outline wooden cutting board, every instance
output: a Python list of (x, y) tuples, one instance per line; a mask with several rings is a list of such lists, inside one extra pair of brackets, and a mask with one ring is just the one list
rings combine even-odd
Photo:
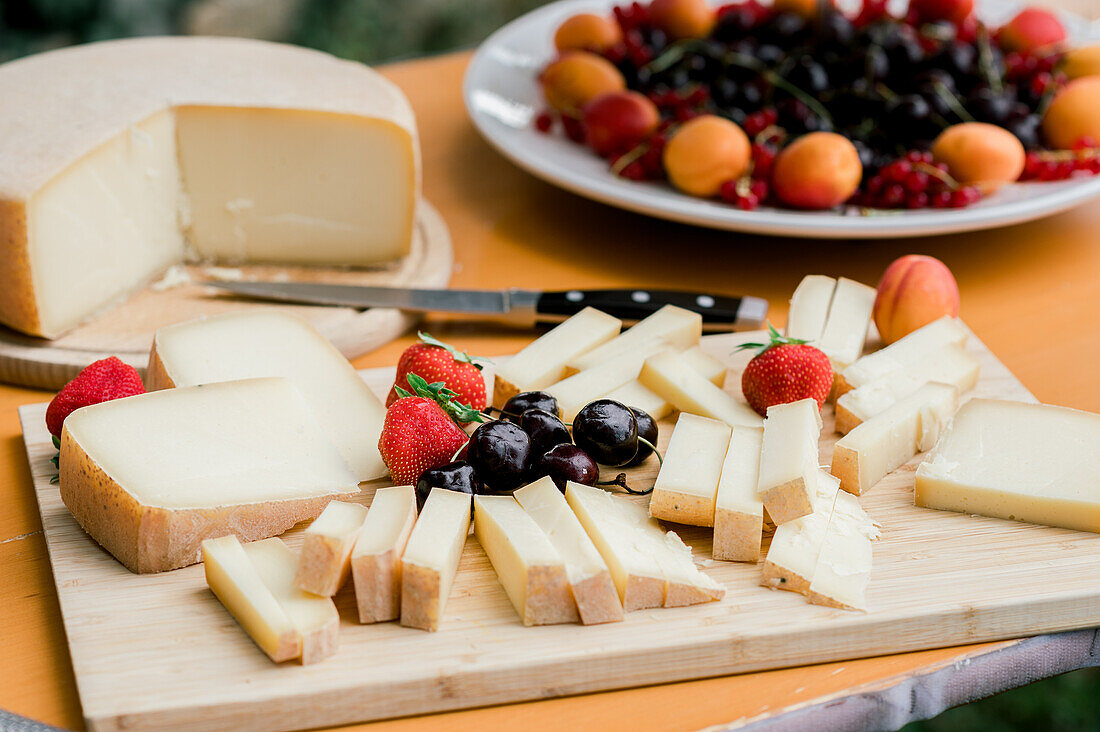
[(114, 355), (144, 372), (153, 336), (157, 328), (202, 316), (253, 308), (275, 308), (293, 312), (307, 319), (350, 359), (384, 345), (412, 327), (418, 317), (414, 314), (386, 308), (358, 310), (352, 308), (272, 304), (238, 298), (200, 283), (212, 279), (324, 282), (335, 284), (422, 287), (446, 287), (453, 269), (453, 252), (448, 228), (436, 209), (422, 199), (418, 207), (410, 255), (392, 266), (373, 269), (349, 269), (247, 265), (238, 267), (190, 266), (173, 268), (166, 276), (66, 335), (52, 341), (26, 336), (0, 326), (0, 381), (57, 390), (92, 361)]
[[(916, 457), (877, 485), (860, 500), (884, 531), (875, 548), (867, 614), (808, 605), (801, 596), (760, 588), (758, 566), (711, 560), (710, 529), (674, 527), (695, 550), (696, 562), (729, 590), (721, 602), (678, 609), (652, 609), (629, 614), (624, 622), (590, 627), (567, 625), (528, 628), (521, 625), (477, 540), (469, 538), (440, 631), (433, 634), (392, 624), (357, 625), (354, 598), (345, 591), (338, 598), (342, 619), (339, 653), (316, 666), (274, 665), (250, 641), (206, 587), (200, 565), (158, 575), (133, 576), (80, 530), (50, 483), (54, 451), (43, 423), (44, 404), (19, 410), (84, 715), (93, 730), (198, 729), (223, 730), (305, 728), (978, 642), (1099, 625), (1100, 617), (1100, 535), (918, 508), (911, 504)], [(1034, 401), (1033, 397), (982, 344), (972, 338), (969, 348), (982, 362), (978, 388), (968, 395)], [(732, 355), (734, 346), (760, 334), (705, 337), (704, 348), (732, 365), (727, 387), (734, 392), (747, 355)], [(820, 460), (829, 463), (834, 441), (832, 407), (826, 407)], [(364, 371), (364, 377), (380, 396), (392, 384), (392, 369)], [(657, 471), (653, 460), (629, 473), (633, 485), (649, 487)], [(292, 547), (300, 544), (301, 526), (285, 535)], [(662, 421), (660, 443), (666, 445), (673, 423)], [(367, 488), (359, 500), (367, 504), (380, 481)]]

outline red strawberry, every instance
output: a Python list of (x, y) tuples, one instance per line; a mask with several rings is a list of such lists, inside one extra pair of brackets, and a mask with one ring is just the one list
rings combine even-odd
[(486, 407), (486, 388), (480, 365), (469, 356), (423, 332), (417, 332), (422, 342), (407, 348), (399, 358), (395, 383), (387, 398), (386, 405), (390, 406), (399, 399), (397, 388), (404, 386), (410, 373), (420, 376), (428, 383), (442, 382), (455, 393), (458, 401), (469, 405), (478, 411)]
[(384, 462), (389, 469), (394, 483), (400, 485), (413, 485), (425, 470), (443, 466), (468, 442), (468, 435), (458, 426), (458, 422), (482, 421), (482, 417), (477, 410), (455, 401), (456, 395), (441, 382), (429, 384), (416, 374), (409, 374), (406, 380), (414, 393), (395, 386), (398, 397), (388, 408), (378, 447)]
[(829, 359), (825, 353), (801, 340), (784, 337), (769, 325), (770, 342), (765, 344), (753, 343), (740, 345), (740, 349), (758, 349), (757, 354), (747, 365), (742, 375), (742, 391), (750, 406), (764, 417), (769, 406), (813, 398), (821, 408), (832, 389), (833, 370)]
[(63, 423), (70, 413), (79, 408), (124, 397), (145, 393), (145, 389), (140, 376), (135, 368), (114, 357), (94, 362), (85, 368), (56, 395), (49, 405), (46, 414), (46, 423), (50, 433), (57, 437), (61, 435)]

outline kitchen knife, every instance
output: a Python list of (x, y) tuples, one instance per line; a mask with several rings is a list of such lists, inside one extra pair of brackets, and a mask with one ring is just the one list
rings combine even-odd
[(208, 281), (204, 284), (250, 298), (288, 302), (359, 308), (381, 307), (415, 311), (434, 311), (483, 315), (503, 315), (540, 322), (559, 322), (588, 306), (599, 309), (625, 321), (635, 322), (670, 304), (701, 313), (705, 331), (760, 328), (763, 324), (768, 310), (768, 301), (758, 297), (692, 293), (679, 291), (639, 289), (572, 290), (547, 292), (518, 289), (494, 290), (420, 289), (298, 283)]

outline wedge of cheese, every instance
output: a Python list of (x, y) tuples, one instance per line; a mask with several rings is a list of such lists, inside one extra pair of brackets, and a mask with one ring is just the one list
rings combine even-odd
[(841, 490), (837, 495), (807, 593), (810, 603), (848, 610), (867, 610), (866, 589), (870, 579), (873, 561), (872, 540), (878, 537), (878, 528), (863, 510), (855, 496)]
[(387, 473), (377, 447), (386, 409), (347, 360), (328, 340), (302, 319), (285, 312), (252, 310), (194, 320), (162, 328), (155, 334), (146, 380), (150, 390), (259, 377), (284, 377), (291, 380), (307, 400), (317, 420), (361, 481), (382, 477)]
[(474, 496), (474, 533), (489, 559), (508, 597), (524, 625), (529, 626), (576, 622), (579, 618), (564, 561), (543, 531), (512, 496), (486, 496)]
[(702, 316), (698, 313), (671, 305), (666, 305), (616, 337), (597, 347), (570, 359), (567, 366), (570, 372), (584, 371), (615, 357), (635, 351), (649, 343), (659, 340), (676, 349), (683, 350), (698, 344), (702, 331)]
[(666, 578), (655, 558), (638, 546), (642, 541), (637, 531), (619, 508), (618, 503), (609, 493), (599, 488), (568, 482), (565, 498), (609, 569), (624, 611), (629, 612), (635, 610), (662, 606), (665, 602)]
[(516, 491), (513, 496), (536, 524), (540, 527), (556, 550), (564, 563), (581, 622), (586, 625), (623, 620), (623, 609), (608, 567), (563, 495), (549, 477), (545, 477)]
[(729, 425), (759, 426), (763, 421), (751, 408), (701, 375), (680, 355), (671, 351), (664, 351), (647, 358), (639, 376), (639, 381), (681, 411), (706, 417), (724, 422)]
[(841, 276), (837, 281), (835, 290), (832, 296), (827, 319), (820, 338), (816, 345), (829, 356), (836, 373), (859, 358), (862, 352), (870, 324), (876, 293), (876, 289)]
[(761, 584), (767, 587), (808, 594), (821, 551), (824, 544), (831, 514), (839, 491), (839, 480), (820, 470), (814, 483), (816, 487), (813, 499), (813, 511), (792, 521), (778, 525), (774, 534), (762, 567)]
[(206, 580), (212, 591), (254, 641), (275, 662), (298, 659), (304, 664), (316, 663), (337, 651), (339, 618), (332, 599), (309, 594), (295, 587), (294, 579), (298, 558), (279, 538), (272, 538), (242, 545), (234, 535), (203, 541), (202, 550)]
[(376, 490), (351, 555), (351, 569), (360, 623), (371, 623), (395, 620), (400, 617), (401, 588), (402, 584), (401, 560), (417, 516), (415, 489), (411, 486), (393, 486)]
[(817, 345), (825, 328), (830, 306), (836, 285), (836, 279), (823, 275), (806, 275), (796, 288), (790, 300), (786, 332), (788, 337), (804, 340)]
[(705, 378), (719, 387), (723, 387), (728, 370), (724, 363), (708, 353), (701, 346), (697, 345), (682, 351), (681, 356), (692, 368)]
[(819, 407), (815, 399), (809, 398), (791, 403), (775, 405), (768, 408), (763, 427), (763, 437), (758, 480), (758, 495), (772, 520), (778, 525), (806, 515), (812, 511), (816, 477), (818, 473), (818, 444), (822, 423)]
[(679, 523), (700, 526), (712, 526), (714, 522), (716, 497), (723, 466), (730, 440), (731, 428), (722, 422), (686, 413), (679, 417), (668, 445), (650, 498), (649, 511), (652, 517)]
[(350, 572), (350, 556), (356, 540), (367, 514), (367, 508), (358, 504), (333, 500), (305, 531), (295, 582), (296, 586), (305, 591), (327, 597), (334, 596), (347, 579)]
[(232, 533), (247, 541), (283, 533), (297, 522), (316, 517), (332, 498), (358, 493), (357, 480), (317, 422), (303, 396), (288, 379), (264, 378), (166, 390), (103, 403), (77, 410), (67, 418), (61, 440), (60, 491), (63, 501), (83, 528), (131, 571), (144, 573), (172, 569), (197, 562), (202, 540)]
[(930, 450), (958, 407), (959, 391), (953, 386), (934, 382), (926, 384), (913, 393), (855, 428), (835, 444), (830, 472), (839, 478), (843, 489), (858, 496), (863, 494), (884, 477), (920, 452)]
[(409, 252), (419, 185), (419, 151), (413, 113), (399, 89), (368, 68), (300, 47), (229, 38), (147, 38), (90, 44), (23, 58), (0, 67), (0, 161), (0, 322), (29, 334), (56, 337), (143, 286), (171, 265), (187, 259), (363, 266), (393, 260)]
[(619, 402), (630, 407), (644, 411), (657, 420), (667, 417), (673, 410), (673, 406), (639, 381), (635, 380), (623, 385), (605, 395), (605, 397)]
[(400, 623), (405, 626), (431, 631), (438, 630), (470, 527), (471, 495), (434, 487), (425, 503), (423, 510), (412, 531), (402, 556), (402, 589)]
[(763, 524), (763, 505), (757, 490), (764, 428), (738, 426), (733, 428), (722, 467), (716, 498), (712, 555), (717, 560), (755, 562), (760, 559)]
[(908, 367), (927, 358), (932, 354), (951, 344), (964, 344), (969, 334), (967, 328), (956, 318), (945, 316), (909, 334), (892, 344), (858, 359), (840, 371), (837, 381), (838, 395), (881, 378), (894, 371)]
[(975, 398), (962, 406), (916, 474), (915, 503), (919, 506), (1056, 526), (1084, 531), (1100, 532), (1100, 415), (1061, 407)]
[(663, 341), (655, 339), (639, 344), (637, 349), (617, 354), (588, 369), (577, 373), (543, 390), (556, 398), (561, 409), (563, 421), (570, 422), (583, 407), (593, 401), (603, 398), (637, 379), (647, 358), (651, 355), (669, 350), (669, 346)]
[(565, 378), (567, 362), (597, 347), (618, 335), (622, 326), (622, 321), (593, 308), (586, 307), (530, 344), (510, 359), (497, 371), (492, 402), (501, 409), (509, 398), (520, 392), (543, 389)]
[(899, 400), (908, 396), (925, 384), (933, 381), (953, 385), (963, 393), (974, 387), (979, 377), (980, 364), (976, 357), (969, 354), (961, 344), (952, 343), (930, 354), (926, 358), (891, 372), (878, 379), (843, 394), (836, 400), (836, 430), (844, 435), (862, 422), (880, 413)]

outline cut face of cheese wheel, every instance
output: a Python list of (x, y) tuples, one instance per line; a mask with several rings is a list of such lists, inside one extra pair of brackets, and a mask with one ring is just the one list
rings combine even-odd
[(644, 385), (683, 412), (699, 415), (724, 422), (728, 425), (759, 426), (763, 421), (751, 408), (708, 380), (689, 365), (685, 359), (675, 352), (666, 351), (649, 357), (642, 368), (639, 379)]
[(682, 351), (681, 356), (692, 368), (705, 378), (719, 387), (723, 386), (728, 369), (725, 364), (705, 351), (701, 346), (697, 345)]
[(926, 358), (891, 372), (882, 377), (841, 395), (836, 401), (836, 430), (845, 434), (861, 423), (882, 412), (898, 401), (910, 395), (925, 384), (933, 381), (953, 385), (962, 393), (973, 388), (979, 376), (980, 364), (976, 358), (968, 353), (961, 344), (952, 343), (930, 354)]
[(870, 324), (876, 293), (876, 289), (842, 277), (837, 280), (835, 291), (832, 296), (827, 319), (819, 341), (816, 345), (829, 356), (835, 370), (839, 370), (858, 359), (862, 352)]
[(830, 473), (840, 478), (842, 489), (860, 496), (889, 473), (920, 452), (931, 449), (958, 406), (958, 389), (948, 384), (929, 383), (874, 417), (862, 423), (835, 444)]
[(512, 604), (525, 626), (576, 622), (579, 618), (564, 561), (543, 531), (512, 496), (474, 496), (474, 530)]
[(650, 499), (649, 512), (655, 518), (696, 526), (713, 526), (716, 496), (731, 431), (725, 423), (686, 413), (679, 417), (664, 456)]
[(974, 398), (960, 408), (928, 457), (916, 470), (915, 504), (921, 506), (1100, 533), (1100, 415), (1054, 406)]
[(398, 619), (400, 615), (401, 587), (401, 559), (416, 519), (417, 512), (415, 492), (413, 486), (393, 486), (376, 490), (351, 555), (351, 569), (360, 623), (372, 623)]
[(586, 307), (530, 344), (506, 362), (497, 372), (493, 398), (494, 406), (502, 408), (508, 399), (520, 392), (543, 389), (559, 381), (566, 376), (566, 363), (618, 335), (622, 326), (621, 321), (591, 307)]
[(639, 345), (638, 349), (615, 355), (593, 367), (575, 374), (545, 389), (547, 393), (555, 397), (558, 401), (564, 421), (571, 422), (578, 412), (586, 405), (611, 393), (637, 379), (647, 357), (652, 354), (669, 350), (667, 344), (659, 340), (652, 340)]
[(592, 368), (610, 359), (631, 352), (635, 352), (649, 343), (659, 340), (674, 348), (682, 350), (698, 344), (702, 331), (702, 316), (697, 313), (671, 305), (666, 305), (616, 337), (597, 347), (570, 360), (568, 364), (569, 371), (576, 372)]
[(818, 444), (822, 422), (817, 402), (811, 398), (791, 403), (775, 405), (768, 408), (763, 430), (763, 438), (759, 474), (758, 494), (773, 521), (778, 525), (809, 514), (813, 509), (813, 486), (818, 470)]
[(288, 313), (276, 311), (245, 311), (198, 319), (162, 328), (155, 335), (147, 376), (150, 390), (188, 386), (258, 377), (284, 377), (292, 380), (309, 404), (317, 420), (360, 481), (382, 477), (387, 471), (376, 446), (385, 417), (385, 408), (347, 360), (329, 341), (304, 320)]
[(839, 490), (839, 480), (820, 470), (815, 482), (814, 509), (811, 513), (777, 526), (762, 567), (761, 584), (767, 587), (807, 594), (809, 590), (828, 528), (830, 516)]
[(90, 44), (28, 57), (0, 66), (0, 94), (7, 102), (0, 114), (0, 221), (7, 248), (0, 264), (0, 322), (31, 334), (55, 337), (151, 281), (168, 266), (189, 257), (227, 260), (363, 266), (389, 261), (408, 253), (419, 186), (419, 151), (412, 111), (398, 89), (366, 67), (293, 46), (230, 38), (149, 38)]
[(567, 575), (582, 623), (591, 624), (623, 620), (623, 609), (610, 573), (605, 562), (561, 492), (549, 477), (545, 477), (516, 491), (513, 496), (523, 509), (544, 532), (565, 564)]
[(469, 530), (471, 507), (471, 495), (434, 487), (429, 495), (421, 515), (414, 526), (402, 557), (402, 588), (400, 621), (402, 625), (433, 631), (439, 628)]
[(823, 275), (806, 275), (799, 284), (791, 297), (786, 332), (788, 337), (807, 341), (814, 345), (818, 343), (824, 330), (836, 284), (836, 279)]
[(758, 494), (759, 465), (764, 429), (739, 426), (733, 428), (719, 479), (714, 520), (713, 557), (718, 560), (757, 562), (760, 557), (763, 526), (763, 504)]
[(667, 417), (673, 410), (673, 406), (647, 387), (637, 380), (633, 380), (619, 387), (604, 396), (627, 406), (644, 411), (657, 420)]
[(87, 532), (133, 572), (157, 572), (197, 562), (201, 540), (234, 533), (246, 541), (279, 534), (302, 520), (313, 518), (335, 497), (357, 493), (357, 480), (318, 424), (304, 398), (288, 379), (266, 378), (171, 389), (98, 404), (75, 411), (66, 420), (61, 440), (60, 490), (63, 501)]
[(350, 555), (368, 510), (362, 505), (333, 500), (305, 531), (295, 583), (300, 589), (318, 595), (329, 597), (334, 596), (346, 580), (350, 571)]
[(807, 595), (810, 603), (849, 610), (867, 610), (866, 589), (869, 582), (872, 568), (872, 538), (877, 538), (877, 528), (861, 507), (856, 497), (841, 490), (837, 495)]
[(931, 354), (951, 344), (964, 344), (968, 336), (968, 330), (958, 319), (945, 316), (909, 334), (892, 344), (858, 359), (840, 372), (837, 382), (838, 395), (925, 359)]

